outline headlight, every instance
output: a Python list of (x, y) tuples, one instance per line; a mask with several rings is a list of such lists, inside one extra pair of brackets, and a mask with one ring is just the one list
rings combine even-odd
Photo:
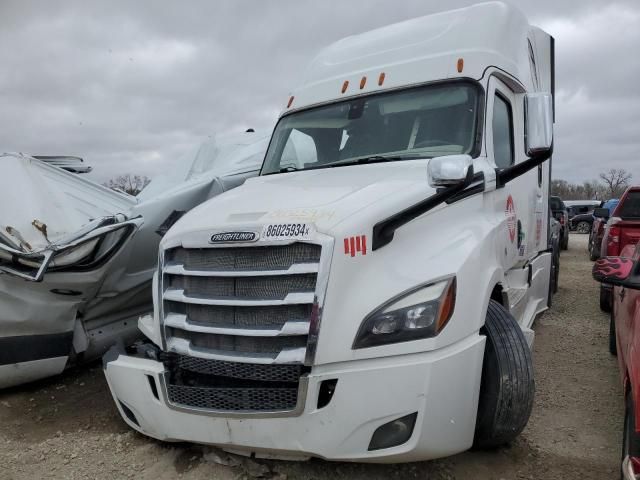
[(440, 333), (451, 317), (455, 306), (456, 285), (455, 276), (448, 279), (419, 287), (392, 300), (369, 315), (363, 320), (353, 344), (353, 349), (365, 348), (379, 345), (402, 342), (411, 340), (434, 337)]
[(98, 239), (96, 238), (67, 249), (60, 251), (60, 253), (55, 254), (52, 260), (49, 264), (51, 268), (68, 266), (79, 262), (90, 256), (98, 243)]
[(55, 253), (53, 258), (49, 264), (50, 269), (59, 269), (67, 267), (90, 268), (95, 266), (114, 252), (121, 242), (124, 236), (131, 231), (128, 225), (123, 226), (95, 237), (71, 247), (59, 251)]

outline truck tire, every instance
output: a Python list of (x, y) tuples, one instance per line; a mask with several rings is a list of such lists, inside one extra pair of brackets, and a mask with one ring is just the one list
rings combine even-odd
[(608, 313), (611, 312), (611, 292), (605, 289), (601, 286), (600, 288), (600, 292), (599, 305), (601, 310)]
[(497, 302), (490, 300), (485, 322), (481, 330), (486, 339), (474, 442), (474, 447), (482, 449), (498, 447), (515, 439), (526, 426), (532, 410), (535, 388), (531, 352), (520, 326), (510, 313)]
[(561, 250), (568, 250), (569, 240), (569, 236), (568, 232), (563, 232), (563, 233), (560, 246)]
[(609, 351), (613, 356), (617, 356), (617, 351), (616, 330), (615, 325), (614, 312), (611, 308), (610, 318), (609, 333)]

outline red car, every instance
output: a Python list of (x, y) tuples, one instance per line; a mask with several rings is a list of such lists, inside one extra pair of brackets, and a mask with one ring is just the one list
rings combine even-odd
[(627, 480), (635, 480), (640, 478), (640, 243), (636, 246), (627, 245), (618, 257), (606, 257), (597, 261), (593, 268), (593, 276), (596, 280), (613, 288), (613, 300), (611, 317), (609, 346), (611, 353), (617, 354), (621, 377), (624, 388), (626, 402), (622, 454), (622, 479)]
[[(601, 257), (612, 256), (619, 256), (624, 248), (628, 245), (636, 245), (640, 240), (640, 186), (634, 186), (628, 188), (622, 196), (618, 204), (607, 221), (601, 248)], [(600, 306), (603, 311), (610, 312), (612, 301), (612, 291), (609, 285), (602, 284), (600, 292)]]

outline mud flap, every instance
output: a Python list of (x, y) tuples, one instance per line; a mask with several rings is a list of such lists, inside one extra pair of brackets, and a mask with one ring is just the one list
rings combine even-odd
[(72, 348), (73, 332), (65, 332), (56, 334), (13, 336), (0, 338), (0, 388), (5, 388), (48, 377), (63, 372)]

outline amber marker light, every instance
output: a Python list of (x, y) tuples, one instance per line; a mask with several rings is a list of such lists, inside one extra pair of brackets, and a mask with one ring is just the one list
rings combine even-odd
[(360, 89), (363, 89), (365, 87), (367, 79), (366, 76), (363, 76), (360, 82)]
[(457, 69), (458, 73), (461, 73), (463, 70), (464, 65), (464, 61), (463, 58), (459, 58), (457, 61)]
[(287, 108), (290, 108), (292, 105), (294, 100), (294, 96), (291, 96), (288, 101), (287, 106)]
[(386, 75), (385, 74), (383, 71), (379, 76), (378, 83), (379, 86), (382, 86), (385, 80)]
[(348, 80), (345, 80), (342, 86), (341, 93), (345, 93), (349, 85), (349, 84)]

